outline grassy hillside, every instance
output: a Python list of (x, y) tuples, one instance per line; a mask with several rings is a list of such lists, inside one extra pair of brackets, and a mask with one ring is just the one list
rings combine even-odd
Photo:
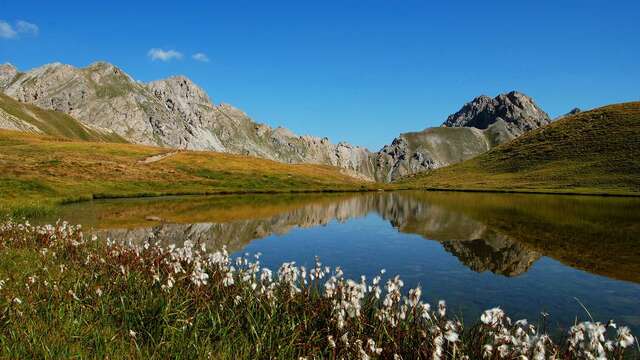
[[(56, 203), (91, 198), (178, 194), (208, 194), (230, 192), (280, 192), (305, 191), (356, 190), (369, 185), (343, 174), (335, 167), (315, 165), (291, 165), (251, 157), (209, 152), (196, 152), (186, 151), (173, 153), (167, 149), (135, 145), (78, 141), (15, 131), (0, 130), (0, 212), (27, 213), (39, 212)], [(170, 153), (168, 157), (152, 162), (144, 162), (153, 156)]]
[(474, 128), (455, 128), (437, 127), (427, 129), (423, 131), (407, 133), (402, 135), (407, 141), (412, 153), (417, 151), (432, 154), (433, 157), (444, 163), (454, 163), (463, 161), (476, 154), (483, 153), (489, 149), (489, 142), (482, 131)]
[(506, 143), (514, 138), (515, 134), (507, 126), (504, 120), (500, 119), (485, 129), (481, 129), (470, 127), (435, 127), (416, 132), (403, 133), (390, 145), (385, 147), (381, 152), (386, 155), (381, 158), (388, 161), (380, 164), (380, 157), (378, 157), (377, 179), (387, 182), (392, 182), (410, 174), (422, 172), (436, 164), (441, 167), (459, 163), (477, 156), (502, 143)]
[(398, 181), (398, 185), (410, 187), (488, 190), (504, 190), (619, 194), (626, 193), (640, 193), (640, 101), (608, 106), (564, 118), (550, 125), (533, 131), (468, 161), (441, 169), (404, 178)]
[(102, 141), (124, 143), (126, 140), (114, 133), (106, 131), (102, 132), (88, 127), (82, 124), (72, 117), (61, 112), (46, 110), (36, 106), (19, 102), (12, 98), (4, 94), (0, 93), (0, 119), (4, 117), (7, 122), (11, 122), (19, 128), (26, 127), (30, 125), (42, 133), (47, 135), (60, 136), (74, 139), (90, 141)]

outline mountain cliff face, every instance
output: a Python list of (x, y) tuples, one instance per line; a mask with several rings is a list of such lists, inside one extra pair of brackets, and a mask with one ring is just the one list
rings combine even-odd
[(379, 179), (388, 182), (403, 176), (441, 167), (460, 162), (487, 151), (492, 147), (485, 132), (479, 129), (469, 127), (452, 129), (440, 127), (441, 128), (430, 128), (420, 132), (405, 133), (393, 140), (392, 144), (386, 146), (377, 154), (376, 158), (379, 170)]
[[(247, 114), (228, 104), (215, 104), (203, 90), (186, 77), (178, 76), (145, 84), (134, 80), (119, 68), (105, 62), (98, 62), (82, 69), (58, 63), (46, 65), (21, 74), (12, 64), (0, 65), (0, 90), (20, 102), (67, 114), (89, 128), (107, 131), (132, 143), (193, 150), (209, 150), (255, 156), (287, 163), (325, 164), (340, 167), (349, 175), (369, 180), (392, 181), (402, 176), (453, 164), (485, 152), (495, 145), (511, 140), (524, 132), (549, 123), (549, 118), (528, 96), (514, 92), (500, 95), (493, 99), (485, 96), (478, 97), (448, 118), (443, 127), (427, 129), (421, 132), (403, 134), (377, 153), (345, 143), (332, 144), (327, 138), (297, 135), (284, 128), (274, 128), (254, 122)], [(16, 119), (0, 121), (0, 127), (15, 127)]]

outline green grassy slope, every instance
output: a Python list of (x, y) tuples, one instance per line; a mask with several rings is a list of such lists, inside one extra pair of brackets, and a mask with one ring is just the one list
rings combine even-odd
[(0, 93), (0, 112), (4, 112), (39, 129), (44, 134), (88, 141), (102, 141), (123, 143), (128, 141), (114, 133), (106, 132), (102, 132), (89, 128), (70, 116), (61, 112), (46, 110), (36, 106), (19, 102), (4, 94)]
[(252, 157), (201, 151), (181, 151), (159, 161), (148, 163), (141, 162), (151, 156), (167, 153), (175, 150), (138, 145), (77, 141), (16, 131), (0, 130), (0, 212), (12, 212), (16, 214), (40, 212), (59, 202), (105, 197), (143, 196), (174, 194), (210, 194), (230, 192), (274, 192), (356, 190), (372, 186), (341, 173), (338, 168), (319, 165), (291, 165)]
[(396, 184), (405, 187), (463, 189), (476, 190), (508, 190), (554, 192), (599, 193), (619, 194), (624, 193), (640, 193), (640, 101), (608, 106), (564, 118), (550, 125), (533, 131), (468, 161), (437, 170), (400, 179)]

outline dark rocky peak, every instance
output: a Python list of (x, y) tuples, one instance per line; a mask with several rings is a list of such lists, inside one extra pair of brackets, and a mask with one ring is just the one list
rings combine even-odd
[(554, 119), (554, 121), (556, 121), (566, 117), (578, 114), (582, 112), (582, 110), (581, 109), (576, 107), (577, 108), (573, 108), (572, 110), (565, 114), (559, 116)]
[(457, 112), (449, 116), (443, 124), (444, 127), (473, 127), (481, 129), (486, 129), (494, 123), (501, 120), (505, 122), (512, 131), (518, 135), (522, 133), (550, 123), (550, 118), (535, 102), (532, 98), (522, 93), (513, 91), (491, 98), (485, 95), (477, 97), (470, 102), (466, 104)]

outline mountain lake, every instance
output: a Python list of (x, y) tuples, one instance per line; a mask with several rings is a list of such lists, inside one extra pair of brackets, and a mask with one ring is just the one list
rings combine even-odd
[(224, 246), (234, 255), (262, 253), (261, 264), (276, 271), (282, 262), (294, 261), (299, 265), (313, 267), (316, 255), (324, 265), (342, 268), (347, 278), (373, 277), (385, 269), (384, 280), (397, 274), (404, 280), (405, 290), (420, 285), (427, 300), (433, 304), (446, 299), (449, 309), (468, 323), (475, 322), (483, 310), (500, 305), (512, 319), (526, 318), (550, 330), (567, 328), (577, 319), (588, 320), (590, 316), (603, 323), (611, 319), (629, 326), (636, 334), (640, 330), (640, 198), (443, 192), (399, 191), (362, 193), (174, 197), (91, 201), (61, 206), (53, 217), (37, 219), (39, 223), (52, 223), (58, 218), (83, 225), (84, 232), (94, 232), (104, 239), (137, 242), (148, 240), (180, 244), (187, 240), (206, 245), (208, 250), (216, 250)]

